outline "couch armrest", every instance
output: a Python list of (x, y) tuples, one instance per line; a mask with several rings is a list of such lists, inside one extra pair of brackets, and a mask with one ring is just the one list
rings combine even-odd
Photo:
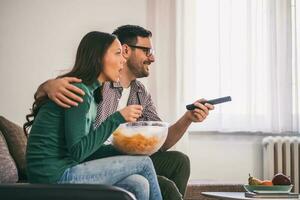
[(18, 200), (41, 200), (39, 199), (48, 200), (96, 200), (101, 200), (99, 199), (108, 200), (136, 200), (133, 194), (119, 187), (96, 184), (37, 184), (19, 183), (14, 184), (0, 184), (0, 195), (1, 199)]

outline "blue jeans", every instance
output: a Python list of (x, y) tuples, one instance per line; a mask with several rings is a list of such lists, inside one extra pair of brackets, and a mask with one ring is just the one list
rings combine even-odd
[(58, 183), (75, 183), (98, 184), (105, 184), (118, 186), (127, 190), (131, 192), (135, 195), (138, 200), (162, 200), (161, 192), (159, 186), (157, 179), (156, 173), (152, 162), (150, 158), (146, 156), (114, 156), (90, 161), (79, 164), (66, 170), (65, 171)]

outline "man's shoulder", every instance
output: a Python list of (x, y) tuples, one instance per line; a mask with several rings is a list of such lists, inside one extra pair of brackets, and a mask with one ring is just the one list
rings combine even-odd
[(145, 86), (141, 81), (137, 80), (135, 80), (134, 85), (135, 83), (137, 87), (142, 90), (146, 92), (147, 90)]

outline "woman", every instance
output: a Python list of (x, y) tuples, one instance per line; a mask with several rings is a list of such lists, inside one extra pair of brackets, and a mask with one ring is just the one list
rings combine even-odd
[[(88, 157), (98, 150), (112, 133), (121, 123), (135, 121), (141, 114), (142, 107), (138, 105), (128, 106), (110, 116), (95, 130), (93, 124), (97, 110), (97, 105), (101, 98), (101, 84), (107, 81), (118, 81), (121, 70), (125, 61), (122, 55), (122, 48), (118, 39), (113, 35), (107, 33), (97, 32), (90, 32), (82, 39), (78, 48), (74, 67), (71, 71), (63, 76), (73, 76), (81, 79), (82, 83), (75, 84), (79, 87), (86, 93), (83, 97), (84, 101), (76, 107), (68, 109), (63, 109), (48, 99), (43, 99), (37, 98), (33, 105), (32, 113), (26, 117), (28, 122), (24, 124), (24, 130), (28, 129), (32, 125), (29, 137), (26, 156), (27, 162), (27, 170), (29, 181), (33, 183), (83, 183), (106, 184), (114, 185), (122, 187), (134, 193), (137, 199), (162, 199), (154, 168), (150, 158), (142, 156), (117, 156), (88, 161)], [(29, 121), (29, 117), (34, 117), (33, 121)]]

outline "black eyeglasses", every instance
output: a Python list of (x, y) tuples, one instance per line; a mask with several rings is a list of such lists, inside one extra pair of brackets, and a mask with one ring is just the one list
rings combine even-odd
[(145, 53), (147, 57), (149, 57), (153, 55), (154, 55), (154, 49), (152, 48), (141, 46), (139, 46), (127, 44), (129, 46), (133, 48), (137, 48), (143, 50)]

